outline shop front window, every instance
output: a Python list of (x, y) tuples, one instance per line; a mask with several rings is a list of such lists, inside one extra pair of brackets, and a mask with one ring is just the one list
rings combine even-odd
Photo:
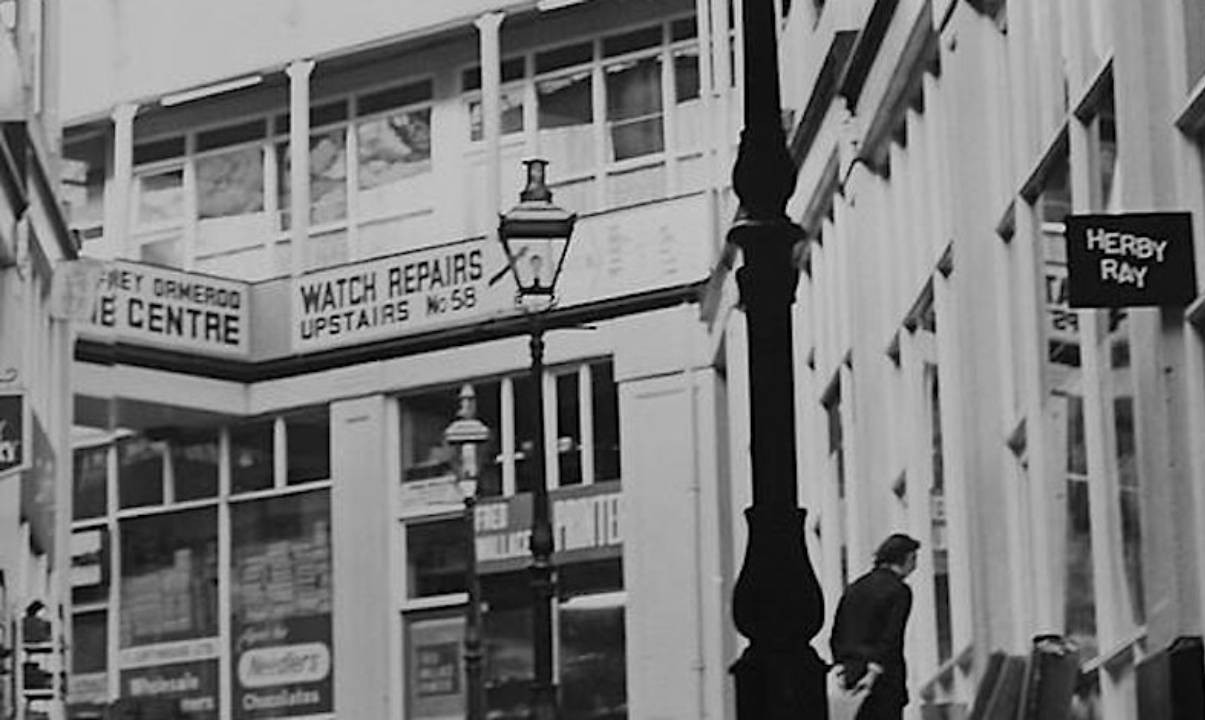
[(72, 615), (71, 672), (75, 674), (102, 672), (107, 669), (107, 629), (108, 615), (107, 611), (78, 612)]
[(118, 485), (119, 507), (127, 508), (161, 504), (164, 500), (164, 448), (162, 443), (141, 437), (135, 437), (120, 441), (117, 446), (118, 464)]
[(624, 598), (622, 593), (575, 596), (561, 603), (558, 610), (560, 650), (561, 717), (567, 720), (618, 720), (627, 718), (625, 629), (624, 624)]
[(411, 598), (427, 597), (466, 591), (468, 564), (464, 521), (458, 518), (453, 520), (424, 522), (411, 522), (406, 525), (407, 595)]
[(230, 430), (230, 442), (231, 488), (234, 493), (247, 492), (271, 488), (274, 483), (274, 422), (271, 418), (233, 426)]
[(108, 459), (109, 445), (75, 450), (73, 454), (73, 495), (72, 510), (74, 521), (105, 516), (107, 511)]
[(123, 520), (120, 525), (121, 569), (120, 600), (120, 646), (127, 647), (215, 636), (218, 630), (217, 615), (218, 570), (217, 563), (217, 514), (215, 508), (211, 507)]
[(172, 464), (175, 501), (184, 501), (215, 497), (218, 493), (218, 485), (220, 458), (219, 434), (216, 429), (183, 432), (170, 441), (170, 453)]
[(330, 443), (329, 410), (327, 406), (292, 414), (285, 418), (286, 442), (287, 483), (291, 485), (318, 480), (324, 480), (330, 478)]

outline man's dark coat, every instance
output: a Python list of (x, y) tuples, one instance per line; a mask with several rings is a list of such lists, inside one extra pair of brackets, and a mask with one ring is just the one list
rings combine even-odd
[(883, 673), (875, 682), (865, 704), (887, 708), (894, 706), (897, 710), (907, 704), (906, 669), (904, 654), (904, 633), (912, 602), (912, 591), (896, 572), (885, 566), (879, 566), (858, 579), (846, 589), (837, 607), (830, 644), (835, 664), (844, 665), (847, 686), (851, 687), (867, 671), (867, 663), (874, 662), (883, 667)]

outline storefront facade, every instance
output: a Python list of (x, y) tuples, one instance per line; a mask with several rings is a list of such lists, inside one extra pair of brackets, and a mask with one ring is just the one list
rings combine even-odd
[[(1039, 636), (1052, 635), (1077, 664), (1067, 687), (1072, 717), (1131, 719), (1181, 697), (1166, 670), (1175, 662), (1199, 688), (1200, 658), (1181, 651), (1202, 634), (1202, 493), (1199, 286), (1202, 264), (1201, 104), (1200, 11), (1191, 2), (1126, 3), (868, 2), (795, 4), (783, 31), (784, 105), (797, 121), (791, 142), (801, 171), (788, 213), (807, 230), (795, 307), (801, 502), (809, 508), (809, 545), (832, 609), (843, 587), (867, 569), (876, 544), (893, 529), (908, 532), (923, 541), (907, 642), (913, 717), (955, 717), (972, 707), (997, 651), (1026, 659)], [(1192, 298), (1105, 309), (1072, 307), (1069, 256), (1077, 239), (1067, 215), (1186, 212), (1193, 229), (1168, 240), (1196, 256), (1179, 266)], [(733, 304), (732, 279), (716, 272), (711, 338), (737, 364), (744, 353), (743, 323)], [(743, 392), (735, 387), (731, 433), (741, 448)], [(1137, 289), (1138, 277), (1096, 276)], [(1117, 245), (1109, 262), (1128, 252)]]
[[(710, 123), (705, 108), (726, 108), (734, 90), (708, 69), (729, 50), (698, 25), (694, 3), (638, 1), (540, 9), (459, 2), (399, 20), (396, 9), (368, 7), (356, 22), (319, 8), (272, 20), (297, 31), (266, 59), (252, 34), (225, 39), (235, 60), (187, 45), (206, 18), (176, 38), (180, 62), (104, 66), (105, 32), (89, 67), (67, 68), (81, 103), (65, 136), (65, 155), (84, 186), (70, 209), (87, 254), (104, 262), (94, 314), (79, 326), (75, 357), (74, 546), (81, 572), (73, 588), (72, 717), (96, 717), (105, 709), (196, 718), (463, 718), (463, 639), (467, 593), (466, 532), (450, 449), (442, 440), (463, 386), (471, 385), (492, 438), (483, 448), (474, 539), (483, 594), (486, 696), (493, 717), (525, 717), (533, 668), (530, 570), (531, 442), (542, 435), (555, 541), (554, 668), (562, 718), (705, 717), (728, 706), (724, 669), (736, 652), (724, 615), (734, 563), (721, 518), (727, 470), (715, 460), (722, 425), (723, 381), (711, 361), (696, 302), (719, 245), (718, 218), (727, 212), (720, 165), (727, 129)], [(554, 307), (545, 313), (544, 424), (536, 426), (526, 322), (494, 230), (497, 214), (518, 201), (523, 157), (547, 157), (554, 203), (579, 214)], [(128, 58), (150, 59), (176, 31), (133, 13), (124, 19)], [(242, 86), (194, 100), (180, 94), (232, 77)], [(100, 98), (84, 80), (99, 69), (113, 92)], [(482, 119), (492, 87), (499, 93), (497, 123)], [(493, 55), (499, 74), (480, 71)]]

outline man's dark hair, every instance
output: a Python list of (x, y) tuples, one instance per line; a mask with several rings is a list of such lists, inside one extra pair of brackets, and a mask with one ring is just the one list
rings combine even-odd
[(921, 543), (910, 536), (900, 533), (895, 533), (886, 538), (874, 553), (875, 566), (888, 565), (898, 565), (904, 563), (909, 554), (919, 549)]

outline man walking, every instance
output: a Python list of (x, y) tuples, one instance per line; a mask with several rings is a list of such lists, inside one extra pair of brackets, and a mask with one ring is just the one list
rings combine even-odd
[(903, 581), (915, 569), (920, 542), (908, 535), (897, 533), (888, 537), (874, 553), (875, 567), (846, 588), (837, 608), (830, 643), (835, 665), (839, 665), (843, 686), (857, 694), (868, 691), (856, 715), (856, 720), (899, 720), (908, 701), (904, 652), (904, 633), (912, 602), (912, 591)]

